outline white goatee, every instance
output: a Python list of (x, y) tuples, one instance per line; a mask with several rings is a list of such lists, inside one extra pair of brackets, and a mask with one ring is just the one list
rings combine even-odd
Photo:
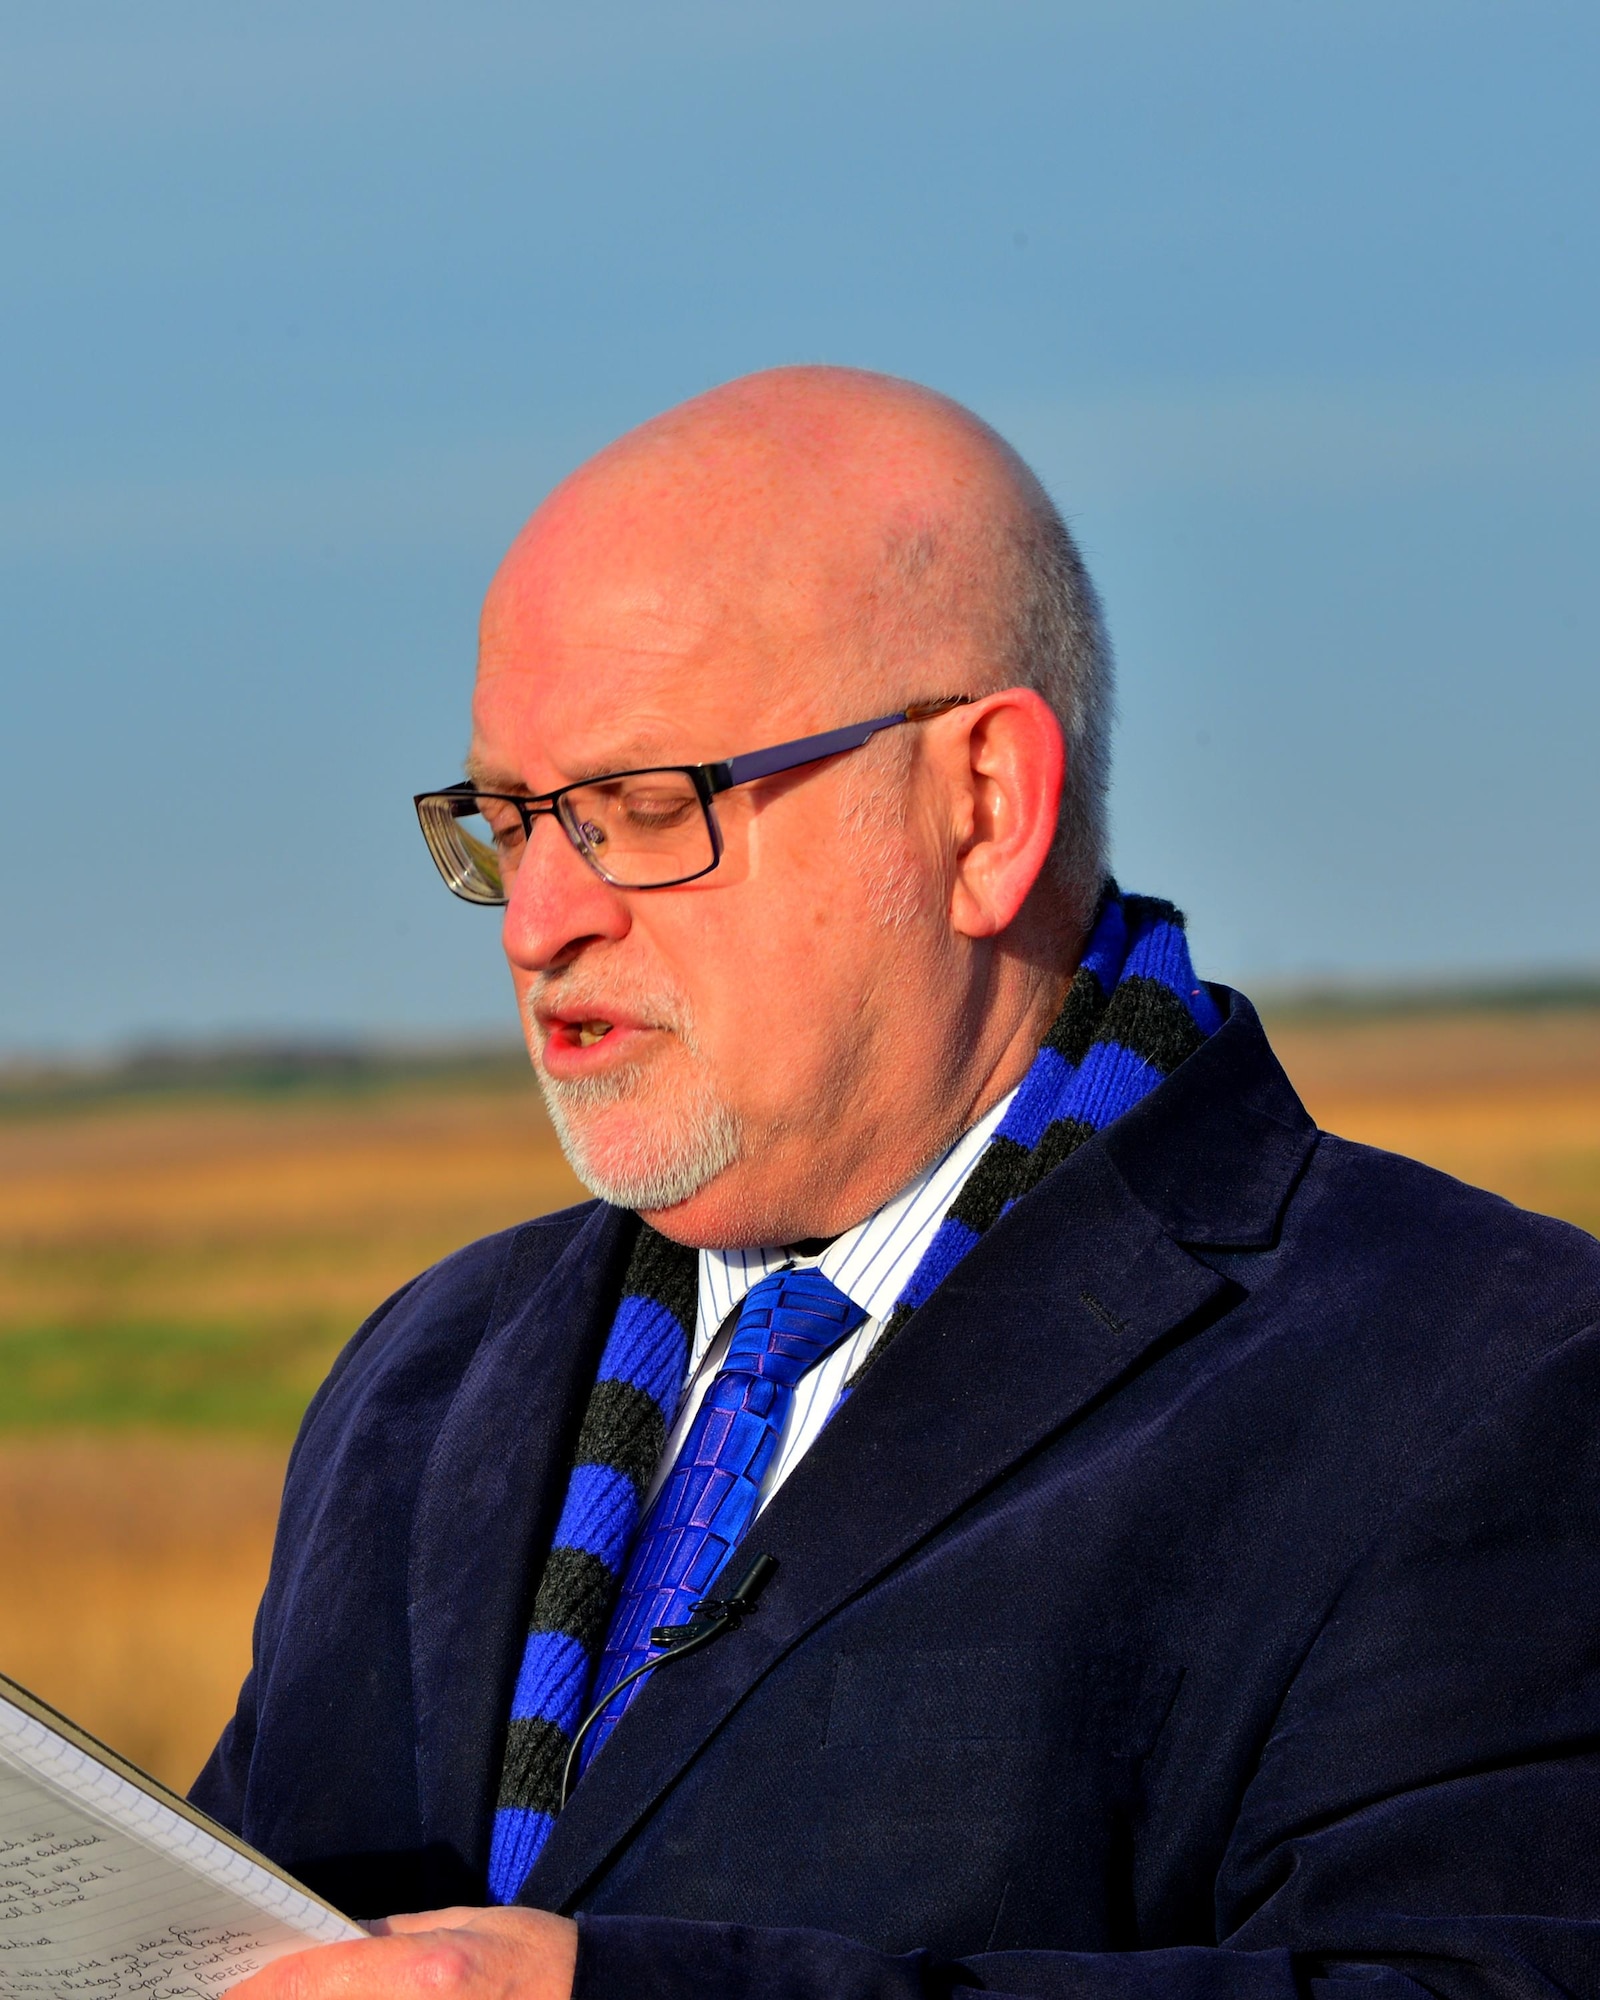
[[(620, 1208), (657, 1213), (689, 1200), (740, 1157), (743, 1134), (738, 1115), (717, 1090), (681, 997), (651, 996), (647, 1007), (627, 1009), (675, 1036), (691, 1061), (688, 1073), (662, 1078), (655, 1064), (626, 1064), (600, 1076), (575, 1079), (552, 1078), (535, 1053), (534, 1071), (562, 1151), (579, 1179), (600, 1199)], [(586, 1115), (624, 1104), (632, 1105), (636, 1113), (626, 1137), (601, 1140)], [(527, 1002), (534, 1050), (541, 1046), (532, 993)], [(605, 1007), (596, 997), (594, 1017), (605, 1019)], [(613, 1006), (623, 997), (613, 990), (609, 997)], [(571, 994), (563, 993), (563, 1005), (572, 1006)]]

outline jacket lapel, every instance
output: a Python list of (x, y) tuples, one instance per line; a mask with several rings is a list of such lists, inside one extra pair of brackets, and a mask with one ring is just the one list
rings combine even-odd
[[(986, 1235), (871, 1370), (749, 1533), (748, 1549), (773, 1553), (780, 1565), (754, 1616), (698, 1655), (651, 1678), (579, 1786), (524, 1887), (521, 1901), (566, 1909), (741, 1698), (788, 1649), (1124, 1375), (1154, 1346), (1228, 1292), (1227, 1282), (1181, 1249), (1132, 1195), (1096, 1141), (1060, 1168)], [(849, 1507), (818, 1505), (819, 1495), (848, 1491)]]
[(528, 1268), (542, 1262), (537, 1227), (522, 1232), (512, 1251), (489, 1325), (430, 1450), (415, 1517), (409, 1575), (409, 1605), (420, 1812), (425, 1845), (445, 1847), (484, 1877), (498, 1771), (496, 1761), (521, 1645), (531, 1561), (548, 1543), (563, 1499), (572, 1441), (596, 1367), (626, 1235), (626, 1217), (598, 1204), (541, 1280)]

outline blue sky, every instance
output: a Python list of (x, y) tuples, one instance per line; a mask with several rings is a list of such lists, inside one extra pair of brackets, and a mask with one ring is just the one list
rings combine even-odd
[(553, 480), (617, 430), (729, 374), (792, 359), (848, 361), (919, 377), (973, 404), (1035, 462), (1078, 532), (1106, 597), (1121, 664), (1115, 860), (1125, 882), (1184, 902), (1203, 970), (1247, 982), (1600, 966), (1600, 628), (1593, 550), (1600, 536), (1599, 13), (1591, 4), (1077, 0), (756, 5), (341, 0), (57, 5), (0, 20), (0, 422), (0, 761), (8, 802), (0, 1049), (94, 1046), (152, 1034), (481, 1028), (510, 1021), (492, 920), (445, 897), (416, 837), (408, 795), (459, 767), (478, 598), (507, 540)]

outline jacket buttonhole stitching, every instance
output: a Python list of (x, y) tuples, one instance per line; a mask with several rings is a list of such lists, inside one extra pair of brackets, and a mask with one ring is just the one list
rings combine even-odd
[(1101, 1301), (1088, 1290), (1080, 1291), (1080, 1302), (1106, 1325), (1115, 1335), (1125, 1333), (1127, 1323), (1116, 1315)]

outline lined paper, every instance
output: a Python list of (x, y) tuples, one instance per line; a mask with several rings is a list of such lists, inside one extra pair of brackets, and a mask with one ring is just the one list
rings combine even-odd
[(79, 1995), (87, 2000), (207, 2000), (278, 1957), (307, 1947), (365, 1935), (357, 1926), (227, 1837), (128, 1767), (114, 1768), (68, 1725), (53, 1726), (19, 1702), (0, 1695), (0, 2000), (54, 2000)]

